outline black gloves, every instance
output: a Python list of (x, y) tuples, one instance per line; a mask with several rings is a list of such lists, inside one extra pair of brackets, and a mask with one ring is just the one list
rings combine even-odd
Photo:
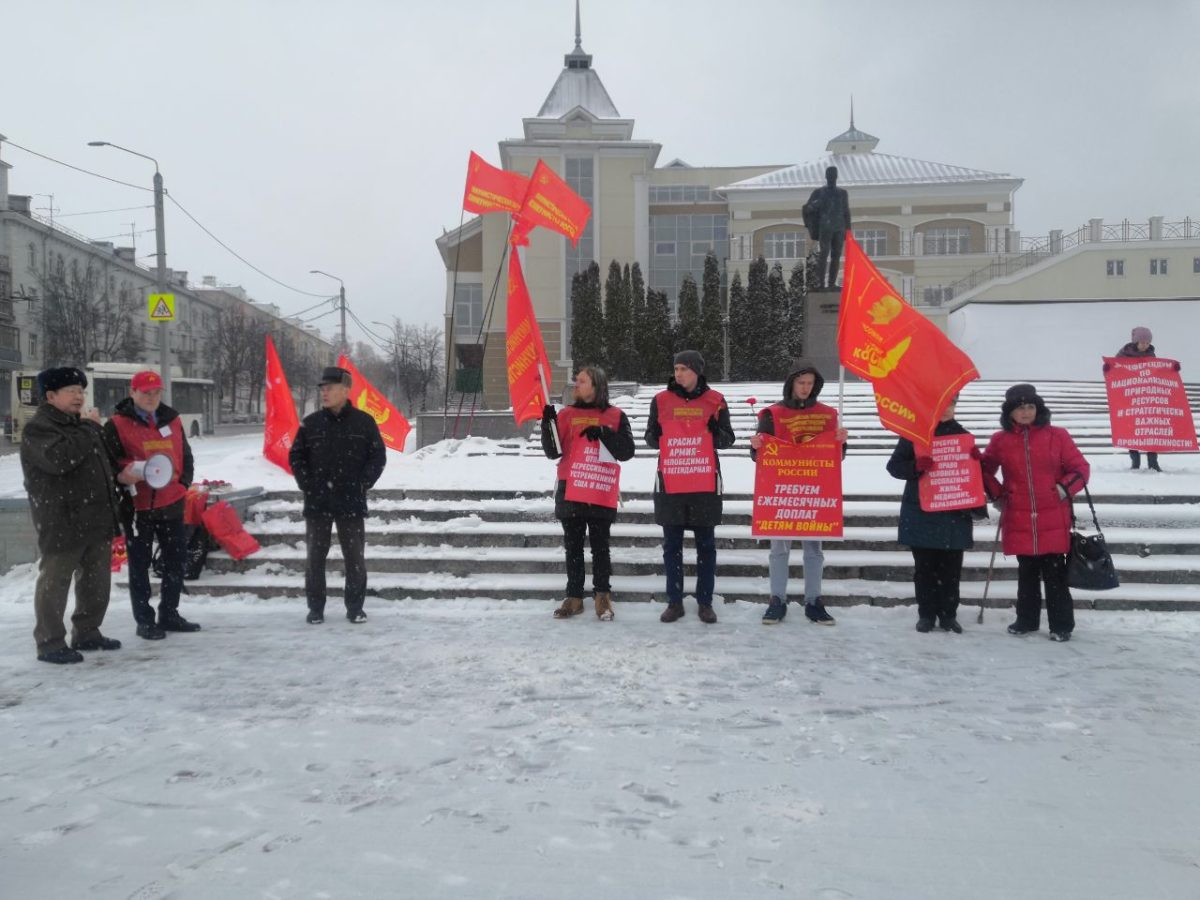
[(581, 436), (590, 441), (596, 441), (600, 440), (604, 433), (606, 427), (598, 425), (593, 425), (588, 427), (581, 432)]
[(714, 416), (707, 421), (707, 430), (716, 436), (719, 432), (720, 426), (718, 417)]
[(555, 407), (548, 403), (543, 409), (542, 416), (543, 421), (556, 421), (557, 417), (557, 413)]

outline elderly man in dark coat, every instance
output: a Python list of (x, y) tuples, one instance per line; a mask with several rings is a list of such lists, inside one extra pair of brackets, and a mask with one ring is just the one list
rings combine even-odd
[(319, 385), (322, 408), (303, 419), (288, 457), (296, 482), (304, 496), (304, 515), (307, 526), (306, 588), (309, 624), (322, 624), (326, 599), (326, 560), (331, 542), (332, 527), (336, 525), (345, 568), (345, 603), (347, 619), (354, 624), (364, 623), (367, 617), (363, 609), (367, 583), (365, 559), (365, 517), (367, 513), (366, 493), (381, 476), (386, 463), (386, 448), (373, 417), (348, 402), (353, 379), (345, 368), (325, 367)]
[[(112, 539), (119, 533), (119, 507), (113, 465), (103, 441), (98, 410), (92, 409), (82, 416), (87, 378), (79, 368), (49, 368), (38, 375), (39, 390), (46, 398), (24, 430), (20, 453), (24, 479), (41, 556), (34, 600), (37, 659), (53, 664), (75, 663), (84, 659), (79, 650), (119, 650), (120, 641), (105, 637), (100, 630), (110, 598)], [(71, 647), (67, 646), (64, 618), (71, 581), (75, 582), (75, 607), (72, 617)]]

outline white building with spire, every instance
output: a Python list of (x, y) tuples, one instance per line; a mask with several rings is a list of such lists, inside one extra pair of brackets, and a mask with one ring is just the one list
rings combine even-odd
[[(812, 250), (800, 213), (811, 192), (824, 184), (826, 167), (838, 167), (838, 186), (848, 190), (855, 238), (908, 301), (948, 330), (948, 314), (966, 302), (1050, 302), (1071, 291), (1074, 276), (1053, 276), (1062, 242), (1023, 239), (1014, 221), (1014, 195), (1024, 180), (1010, 174), (880, 152), (881, 139), (858, 128), (851, 104), (849, 128), (826, 142), (825, 154), (798, 164), (751, 164), (733, 167), (697, 167), (677, 158), (659, 166), (660, 144), (635, 134), (635, 119), (622, 116), (583, 47), (577, 1), (574, 46), (536, 115), (522, 120), (522, 137), (499, 141), (499, 164), (527, 175), (541, 158), (591, 204), (593, 214), (577, 247), (544, 229), (536, 229), (525, 259), (526, 276), (558, 387), (569, 381), (570, 284), (572, 276), (596, 260), (603, 276), (611, 260), (640, 264), (648, 288), (663, 290), (675, 304), (683, 275), (690, 274), (700, 283), (705, 255), (713, 250), (722, 264), (725, 284), (760, 256), (788, 272)], [(502, 262), (509, 222), (505, 215), (479, 216), (436, 240), (446, 266), (447, 345), (456, 347), (459, 367), (482, 367), (485, 402), (502, 408), (507, 402), (504, 356), (504, 287)], [(1037, 279), (1026, 275), (1021, 286), (989, 293), (984, 286), (996, 277), (1007, 278), (1030, 262), (1041, 263)], [(1175, 245), (1180, 258), (1169, 262), (1172, 283), (1194, 277), (1190, 247)], [(1119, 284), (1131, 296), (1158, 296), (1169, 279), (1160, 277)], [(1091, 274), (1111, 295), (1115, 279), (1098, 271)], [(484, 319), (497, 278), (495, 309), (486, 323)], [(1089, 227), (1102, 238), (1108, 231), (1094, 221)], [(1076, 265), (1067, 253), (1060, 264)]]

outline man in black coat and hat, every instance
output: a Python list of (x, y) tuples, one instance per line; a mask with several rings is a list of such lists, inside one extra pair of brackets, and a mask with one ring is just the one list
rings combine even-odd
[(341, 367), (326, 367), (319, 382), (321, 409), (304, 418), (290, 451), (289, 460), (296, 482), (303, 494), (307, 536), (306, 592), (309, 624), (322, 624), (326, 599), (326, 561), (331, 542), (332, 527), (336, 525), (345, 568), (344, 596), (347, 620), (355, 624), (365, 623), (367, 617), (363, 609), (367, 583), (365, 559), (365, 517), (367, 513), (366, 492), (377, 482), (386, 464), (386, 448), (373, 417), (349, 403), (352, 376)]
[[(80, 651), (119, 650), (121, 643), (99, 632), (110, 599), (112, 539), (119, 533), (119, 506), (113, 464), (102, 438), (99, 412), (93, 408), (82, 414), (88, 378), (78, 367), (56, 367), (38, 374), (38, 389), (45, 399), (24, 430), (20, 453), (25, 484), (41, 556), (34, 600), (37, 659), (59, 665), (83, 661)], [(71, 647), (67, 646), (64, 618), (71, 581), (75, 582), (75, 609), (71, 618)]]

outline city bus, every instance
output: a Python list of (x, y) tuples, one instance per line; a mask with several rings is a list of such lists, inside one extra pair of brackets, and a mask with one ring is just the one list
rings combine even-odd
[[(172, 396), (170, 405), (179, 413), (186, 436), (193, 437), (212, 433), (215, 422), (215, 398), (214, 383), (211, 379), (187, 378), (173, 374), (171, 385)], [(104, 419), (110, 416), (119, 401), (129, 396), (132, 375), (149, 367), (144, 363), (96, 362), (86, 365), (85, 370), (88, 380), (84, 409), (97, 408)], [(37, 391), (36, 380), (37, 372), (23, 371), (13, 373), (11, 406), (12, 412), (12, 442), (19, 442), (25, 425), (33, 416), (43, 399)]]

